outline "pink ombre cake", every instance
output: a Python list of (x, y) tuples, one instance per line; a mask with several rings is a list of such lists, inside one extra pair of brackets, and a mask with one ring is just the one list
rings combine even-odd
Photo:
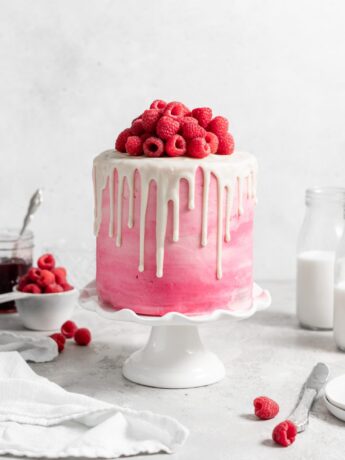
[(112, 150), (100, 154), (94, 161), (93, 173), (95, 192), (95, 232), (97, 236), (97, 290), (102, 304), (108, 308), (118, 309), (129, 308), (140, 314), (160, 316), (173, 311), (192, 315), (207, 313), (217, 309), (243, 310), (251, 307), (253, 282), (253, 217), (256, 198), (256, 183), (257, 161), (250, 153), (235, 152), (231, 155), (210, 154), (204, 158), (172, 157), (150, 158), (143, 156), (132, 156)]

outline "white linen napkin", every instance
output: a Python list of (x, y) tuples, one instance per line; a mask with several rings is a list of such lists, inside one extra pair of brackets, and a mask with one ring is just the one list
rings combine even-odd
[(58, 348), (55, 341), (48, 337), (30, 337), (9, 332), (0, 332), (0, 352), (18, 351), (26, 361), (39, 362), (47, 362), (52, 360), (58, 356)]
[(16, 456), (59, 458), (74, 457), (101, 458), (113, 458), (141, 454), (150, 454), (160, 452), (172, 453), (185, 442), (189, 431), (173, 418), (158, 415), (148, 411), (135, 411), (110, 404), (79, 394), (68, 392), (54, 383), (34, 373), (17, 352), (1, 352), (0, 357), (0, 455), (10, 454)]

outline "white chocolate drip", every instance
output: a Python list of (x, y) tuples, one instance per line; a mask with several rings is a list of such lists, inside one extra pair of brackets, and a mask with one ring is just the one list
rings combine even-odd
[[(179, 242), (180, 182), (184, 178), (188, 184), (188, 208), (192, 211), (195, 207), (195, 181), (197, 169), (201, 168), (203, 175), (201, 246), (206, 246), (208, 238), (208, 211), (211, 176), (215, 177), (217, 184), (217, 242), (216, 275), (218, 279), (222, 279), (222, 251), (224, 240), (229, 243), (231, 239), (230, 226), (234, 203), (235, 192), (237, 191), (237, 214), (241, 215), (244, 211), (243, 197), (256, 202), (256, 185), (257, 163), (253, 155), (236, 152), (233, 156), (212, 155), (201, 160), (197, 160), (184, 157), (176, 158), (160, 158), (132, 157), (113, 151), (105, 151), (94, 160), (93, 178), (95, 194), (94, 231), (98, 234), (102, 220), (102, 203), (103, 191), (109, 183), (109, 237), (114, 238), (114, 174), (117, 173), (116, 208), (117, 213), (115, 243), (118, 248), (122, 245), (122, 224), (124, 183), (126, 182), (129, 194), (128, 203), (128, 228), (134, 228), (135, 176), (137, 171), (140, 177), (139, 261), (138, 266), (139, 273), (145, 270), (144, 254), (145, 250), (145, 239), (146, 213), (150, 186), (151, 182), (155, 182), (157, 191), (156, 201), (157, 205), (156, 224), (156, 277), (163, 277), (164, 252), (169, 203), (172, 202), (172, 212), (173, 228), (172, 241)], [(225, 221), (225, 237), (223, 237), (225, 196), (226, 198)], [(243, 189), (246, 184), (245, 195)]]

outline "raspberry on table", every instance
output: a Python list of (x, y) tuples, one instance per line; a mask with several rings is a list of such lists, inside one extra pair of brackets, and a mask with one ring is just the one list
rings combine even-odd
[(211, 154), (215, 154), (217, 152), (219, 144), (219, 142), (218, 138), (214, 133), (210, 132), (206, 132), (205, 138), (206, 142), (210, 145), (211, 153)]
[(210, 121), (207, 127), (207, 130), (212, 132), (218, 136), (219, 136), (223, 135), (227, 133), (229, 127), (229, 123), (227, 119), (224, 117), (220, 116), (216, 116), (215, 118)]
[(91, 341), (91, 333), (89, 329), (85, 328), (78, 328), (74, 335), (74, 339), (77, 344), (81, 346), (87, 346)]
[(216, 153), (222, 155), (229, 155), (233, 153), (234, 151), (234, 140), (231, 134), (229, 133), (224, 134), (226, 135), (222, 135), (218, 136), (218, 142), (219, 140), (218, 148)]
[(168, 139), (179, 131), (180, 125), (178, 121), (168, 116), (162, 116), (159, 120), (156, 127), (156, 132), (159, 138), (163, 140), (167, 140)]
[(203, 137), (197, 137), (188, 141), (187, 148), (187, 152), (188, 156), (195, 158), (203, 158), (210, 154), (211, 152), (210, 146)]
[(261, 419), (266, 420), (274, 418), (278, 413), (279, 411), (279, 405), (273, 400), (265, 396), (262, 396), (255, 398), (253, 402), (256, 416)]
[(65, 342), (65, 337), (60, 333), (53, 333), (53, 334), (49, 336), (49, 337), (57, 343), (59, 353), (60, 353), (64, 350)]
[(139, 119), (136, 119), (132, 122), (131, 131), (133, 135), (138, 136), (142, 135), (145, 131), (145, 129), (143, 125), (143, 122), (141, 118), (137, 118)]
[(210, 122), (212, 118), (212, 109), (208, 107), (204, 107), (200, 108), (196, 108), (192, 110), (192, 117), (193, 117), (198, 120), (199, 125), (203, 127), (204, 128), (206, 128)]
[(272, 433), (272, 438), (276, 443), (286, 447), (292, 444), (295, 440), (297, 433), (297, 427), (293, 422), (289, 420), (285, 420), (277, 425), (274, 429)]
[(200, 126), (200, 125), (193, 122), (188, 122), (183, 124), (182, 130), (182, 134), (185, 139), (201, 138), (205, 137), (206, 133), (205, 129)]
[(139, 156), (143, 154), (142, 141), (140, 137), (138, 136), (129, 136), (126, 142), (126, 152), (131, 156)]
[(167, 141), (165, 145), (165, 150), (168, 156), (174, 157), (178, 156), (182, 156), (186, 153), (187, 149), (186, 141), (185, 140), (181, 135), (175, 134), (174, 136), (170, 137)]
[(64, 337), (69, 339), (74, 337), (76, 330), (77, 332), (78, 327), (74, 321), (68, 320), (61, 326), (61, 333)]
[(156, 137), (150, 137), (143, 143), (143, 148), (145, 156), (150, 157), (159, 157), (163, 155), (164, 151), (164, 144), (162, 140)]
[(151, 103), (150, 108), (151, 109), (163, 110), (166, 107), (167, 103), (165, 101), (157, 99), (158, 100), (155, 100)]
[(124, 153), (126, 152), (126, 148), (125, 147), (128, 137), (132, 135), (131, 129), (127, 128), (128, 129), (123, 130), (118, 136), (115, 143), (115, 150), (120, 151), (118, 152)]
[(47, 285), (44, 289), (44, 293), (49, 294), (55, 293), (59, 293), (64, 292), (64, 291), (63, 287), (55, 283)]
[(157, 123), (161, 116), (161, 114), (160, 110), (156, 109), (147, 109), (149, 110), (145, 110), (142, 116), (142, 120), (143, 126), (146, 132), (150, 133), (154, 133)]
[(40, 269), (50, 270), (54, 269), (55, 265), (55, 259), (53, 255), (49, 253), (45, 253), (47, 254), (44, 254), (38, 259), (37, 264)]
[(38, 285), (31, 283), (27, 284), (20, 290), (23, 292), (25, 292), (35, 294), (39, 294), (43, 291), (41, 289)]

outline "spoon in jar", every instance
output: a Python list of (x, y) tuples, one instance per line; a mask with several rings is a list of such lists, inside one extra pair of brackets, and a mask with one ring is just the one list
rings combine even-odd
[(26, 214), (24, 218), (23, 223), (21, 229), (19, 233), (19, 238), (17, 239), (20, 239), (24, 233), (26, 229), (32, 220), (33, 216), (42, 203), (43, 201), (43, 194), (42, 189), (37, 189), (30, 199)]

